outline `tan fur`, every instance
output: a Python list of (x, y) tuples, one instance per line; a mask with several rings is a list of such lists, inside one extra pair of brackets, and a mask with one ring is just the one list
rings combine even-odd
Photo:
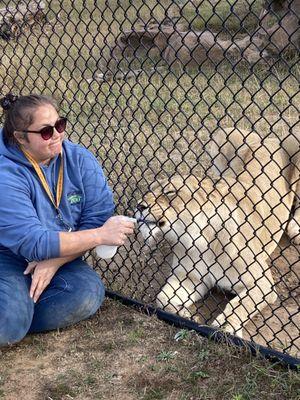
[[(295, 187), (294, 209), (287, 227), (286, 232), (294, 244), (300, 245), (300, 183), (298, 178), (300, 170), (300, 133), (299, 126), (293, 128), (293, 132), (284, 135), (278, 139), (273, 139), (263, 138), (255, 132), (251, 132), (244, 130), (239, 130), (232, 128), (223, 129), (217, 132), (217, 141), (212, 139), (209, 151), (212, 163), (212, 172), (216, 177), (220, 176), (224, 177), (229, 176), (236, 178), (245, 166), (243, 155), (246, 149), (251, 147), (251, 143), (261, 143), (261, 146), (268, 146), (272, 141), (277, 140), (280, 147), (283, 166), (282, 173), (286, 180)], [(292, 182), (292, 173), (297, 182)], [(271, 147), (268, 152), (271, 152)]]
[[(267, 263), (268, 258), (275, 248), (288, 222), (294, 198), (295, 182), (299, 172), (289, 163), (289, 157), (278, 139), (262, 139), (256, 134), (251, 132), (245, 141), (246, 132), (230, 130), (222, 134), (216, 135), (211, 148), (211, 156), (219, 178), (215, 181), (208, 177), (200, 178), (191, 175), (186, 177), (174, 176), (167, 182), (156, 184), (138, 205), (137, 217), (148, 221), (140, 225), (141, 232), (150, 245), (154, 246), (156, 237), (162, 232), (172, 247), (174, 255), (172, 267), (172, 274), (157, 296), (158, 306), (185, 317), (191, 317), (191, 310), (196, 302), (204, 297), (211, 288), (216, 286), (237, 295), (228, 303), (223, 312), (211, 324), (216, 327), (222, 327), (228, 332), (242, 336), (242, 329), (248, 320), (267, 305), (274, 303), (277, 297), (273, 285), (273, 278)], [(229, 133), (234, 146), (230, 146), (227, 139)]]

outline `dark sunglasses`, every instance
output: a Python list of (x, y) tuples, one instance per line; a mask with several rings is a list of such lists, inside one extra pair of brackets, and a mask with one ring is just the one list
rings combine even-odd
[(58, 133), (63, 133), (61, 132), (65, 131), (67, 123), (67, 118), (59, 118), (56, 122), (54, 126), (46, 126), (40, 130), (38, 131), (26, 130), (22, 130), (22, 132), (27, 133), (37, 133), (41, 135), (41, 136), (44, 140), (48, 140), (53, 136), (54, 132), (54, 127)]

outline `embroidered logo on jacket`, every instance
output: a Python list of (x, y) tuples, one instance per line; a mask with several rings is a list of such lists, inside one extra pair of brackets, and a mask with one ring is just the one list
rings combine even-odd
[(81, 202), (82, 196), (79, 194), (73, 193), (68, 196), (68, 200), (71, 205), (73, 205)]

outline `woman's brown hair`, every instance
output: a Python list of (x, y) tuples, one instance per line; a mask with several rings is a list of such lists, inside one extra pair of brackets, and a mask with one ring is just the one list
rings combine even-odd
[(40, 95), (33, 94), (25, 96), (16, 96), (10, 93), (0, 100), (0, 104), (4, 111), (4, 116), (5, 116), (3, 128), (3, 133), (4, 141), (9, 144), (16, 144), (18, 143), (14, 135), (14, 131), (22, 131), (27, 129), (33, 122), (33, 114), (35, 110), (39, 107), (43, 105), (50, 105), (54, 107), (57, 112), (58, 110), (58, 106), (56, 102), (53, 98), (48, 96)]

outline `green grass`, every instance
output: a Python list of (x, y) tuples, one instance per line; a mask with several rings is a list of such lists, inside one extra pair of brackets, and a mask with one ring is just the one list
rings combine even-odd
[(224, 30), (236, 33), (237, 32), (252, 32), (254, 27), (258, 22), (258, 18), (263, 2), (259, 0), (245, 1), (235, 1), (231, 0), (227, 1), (212, 1), (206, 0), (204, 1), (197, 1), (193, 2), (185, 1), (186, 5), (183, 10), (185, 19), (192, 22), (192, 26), (196, 29), (201, 30), (207, 27), (214, 31), (220, 31)]

